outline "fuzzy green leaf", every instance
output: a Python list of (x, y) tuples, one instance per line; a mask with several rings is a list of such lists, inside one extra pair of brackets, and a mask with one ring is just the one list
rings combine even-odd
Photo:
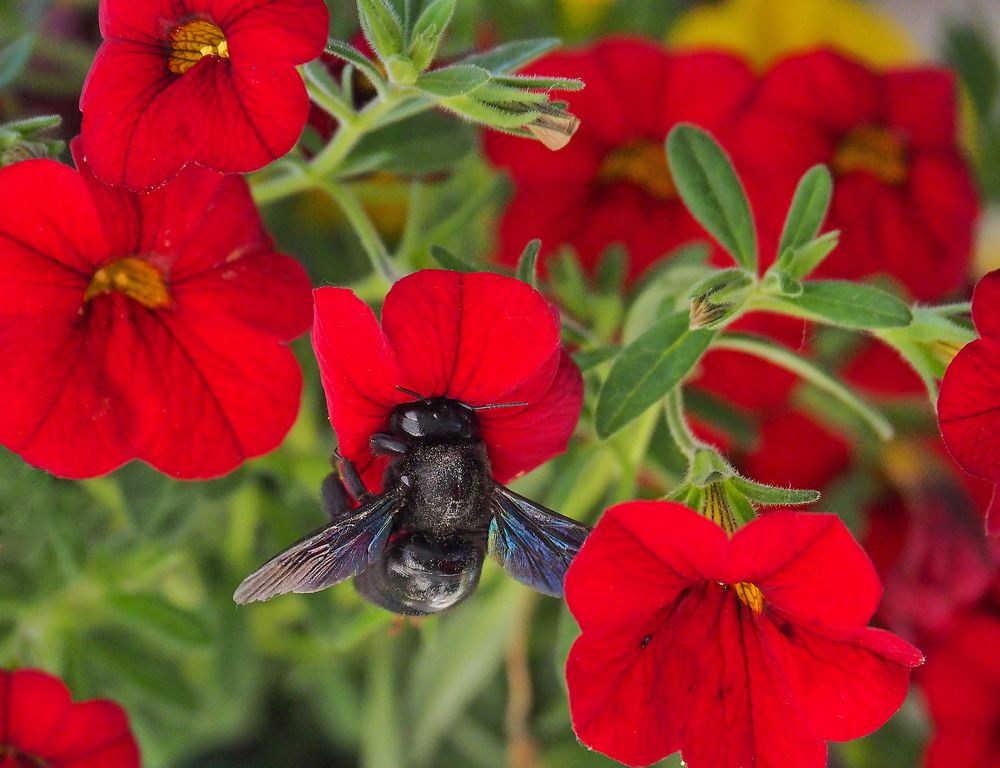
[(447, 98), (460, 96), (471, 92), (490, 81), (490, 74), (486, 69), (472, 65), (462, 64), (458, 64), (434, 70), (421, 75), (417, 80), (416, 85), (421, 89), (436, 96)]
[(733, 257), (739, 265), (755, 273), (757, 265), (757, 239), (749, 203), (741, 183), (726, 153), (707, 132), (692, 125), (682, 124), (673, 129), (667, 139), (667, 151), (670, 169), (676, 187), (689, 211), (719, 242)]
[(487, 69), (491, 73), (497, 75), (508, 74), (533, 61), (556, 48), (560, 45), (560, 40), (556, 38), (539, 38), (508, 43), (479, 54), (475, 54), (464, 59), (459, 63), (474, 65)]
[(783, 230), (778, 250), (779, 256), (789, 250), (793, 251), (807, 244), (817, 236), (828, 212), (833, 190), (832, 176), (825, 165), (817, 165), (810, 169), (802, 178), (796, 190)]
[(705, 330), (689, 330), (689, 316), (685, 310), (663, 317), (641, 336), (621, 351), (600, 391), (597, 402), (595, 424), (598, 435), (602, 438), (607, 438), (639, 416), (677, 386), (699, 360), (714, 336), (714, 332)]
[(869, 285), (848, 281), (832, 280), (805, 282), (800, 296), (780, 298), (779, 302), (798, 316), (819, 321), (846, 328), (863, 330), (905, 327), (912, 322), (912, 314), (910, 308), (898, 298), (882, 290)]
[(527, 283), (537, 288), (537, 264), (538, 258), (542, 245), (542, 241), (538, 239), (534, 239), (528, 242), (517, 262), (516, 277), (523, 282)]

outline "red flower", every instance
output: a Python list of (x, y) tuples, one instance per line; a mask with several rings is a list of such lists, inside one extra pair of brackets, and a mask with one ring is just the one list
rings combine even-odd
[(663, 145), (668, 131), (680, 121), (692, 122), (714, 131), (728, 123), (753, 89), (754, 78), (742, 60), (720, 54), (670, 54), (652, 43), (614, 38), (584, 50), (549, 55), (536, 63), (537, 69), (554, 75), (583, 78), (587, 88), (571, 97), (571, 109), (583, 122), (570, 145), (555, 154), (539, 145), (494, 132), (485, 134), (485, 148), (492, 161), (510, 172), (518, 191), (500, 221), (499, 260), (512, 265), (529, 239), (540, 237), (548, 254), (566, 242), (575, 248), (585, 264), (592, 267), (607, 246), (620, 242), (628, 248), (631, 278), (639, 275), (652, 263), (687, 241), (711, 239), (684, 208), (671, 179)]
[[(985, 276), (977, 286), (973, 298), (973, 320), (982, 338), (967, 345), (959, 351), (947, 369), (941, 385), (938, 403), (938, 418), (945, 445), (959, 464), (970, 474), (995, 483), (1000, 482), (1000, 271), (994, 271)], [(987, 529), (993, 535), (1000, 535), (1000, 513), (997, 509), (999, 496), (995, 493), (987, 517)]]
[(844, 437), (803, 412), (795, 410), (781, 410), (762, 420), (759, 442), (741, 464), (747, 475), (755, 480), (775, 486), (808, 489), (823, 489), (849, 466), (851, 458), (851, 445)]
[(140, 756), (125, 713), (120, 706), (112, 702), (100, 700), (72, 703), (69, 692), (60, 680), (42, 671), (26, 669), (12, 672), (0, 670), (0, 768), (35, 768), (40, 765), (55, 768), (140, 768)]
[(880, 619), (894, 631), (923, 643), (933, 642), (960, 611), (979, 601), (995, 581), (1000, 565), (1000, 541), (982, 536), (982, 510), (989, 501), (990, 485), (963, 474), (944, 452), (938, 440), (927, 439), (919, 441), (898, 440), (884, 448), (879, 462), (889, 484), (876, 503), (866, 510), (866, 529), (863, 541), (882, 579), (885, 593), (879, 612)]
[(975, 183), (956, 143), (956, 89), (951, 73), (930, 69), (879, 73), (833, 52), (819, 52), (783, 60), (765, 77), (753, 106), (739, 119), (731, 144), (742, 160), (762, 235), (762, 256), (771, 261), (787, 208), (798, 179), (812, 164), (827, 163), (835, 174), (836, 186), (827, 228), (842, 230), (840, 247), (818, 269), (817, 275), (853, 279), (886, 272), (900, 281), (920, 300), (933, 300), (962, 286), (968, 269), (978, 205)]
[(49, 160), (21, 162), (0, 171), (0, 292), (0, 441), (34, 465), (69, 478), (103, 474), (136, 457), (168, 474), (188, 478), (216, 476), (276, 447), (296, 418), (302, 376), (293, 353), (283, 344), (308, 330), (309, 281), (301, 266), (287, 256), (275, 254), (243, 179), (192, 167), (160, 191), (139, 195), (100, 184), (83, 165), (79, 172)]
[(494, 477), (501, 483), (531, 469), (564, 450), (577, 422), (582, 405), (582, 381), (578, 368), (560, 347), (558, 315), (538, 292), (518, 280), (490, 273), (464, 274), (426, 269), (396, 282), (384, 301), (381, 329), (372, 311), (350, 290), (335, 288), (316, 289), (313, 344), (319, 364), (331, 419), (343, 455), (357, 465), (370, 489), (379, 489), (386, 459), (373, 457), (367, 442), (374, 433), (387, 429), (391, 412), (398, 404), (414, 400), (400, 386), (425, 398), (448, 397), (475, 407), (527, 402), (526, 406), (480, 410), (480, 430), (491, 460)]
[(855, 739), (879, 727), (897, 710), (906, 695), (910, 669), (922, 663), (920, 651), (892, 634), (866, 626), (878, 603), (881, 588), (870, 561), (838, 518), (832, 515), (773, 512), (750, 523), (728, 538), (723, 528), (677, 503), (632, 501), (607, 511), (568, 570), (565, 596), (583, 632), (572, 647), (566, 669), (574, 729), (585, 744), (629, 765), (646, 765), (679, 750), (690, 768), (736, 768), (753, 765), (804, 768), (825, 765), (826, 741)]
[(934, 727), (934, 734), (926, 755), (925, 768), (1000, 768), (1000, 683), (1000, 617), (987, 613), (969, 614), (954, 624), (947, 640), (932, 653), (920, 679)]
[(168, 181), (190, 162), (224, 172), (250, 172), (287, 153), (297, 141), (309, 113), (309, 98), (295, 66), (319, 57), (327, 39), (329, 16), (324, 0), (101, 0), (100, 27), (105, 40), (98, 52), (81, 96), (83, 150), (95, 173), (103, 181), (145, 190)]

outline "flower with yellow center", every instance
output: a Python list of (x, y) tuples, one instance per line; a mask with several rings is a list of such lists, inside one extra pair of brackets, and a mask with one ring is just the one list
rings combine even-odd
[(695, 7), (680, 18), (669, 36), (670, 44), (679, 49), (711, 48), (742, 54), (757, 70), (764, 70), (780, 58), (822, 47), (832, 48), (879, 68), (887, 68), (910, 62), (918, 57), (918, 51), (901, 26), (888, 15), (854, 0), (725, 0), (721, 3)]

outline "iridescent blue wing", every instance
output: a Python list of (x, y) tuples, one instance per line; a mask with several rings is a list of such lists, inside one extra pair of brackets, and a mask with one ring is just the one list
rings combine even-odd
[(359, 573), (381, 554), (387, 544), (392, 528), (393, 519), (402, 502), (403, 492), (397, 489), (378, 496), (359, 507), (352, 515), (315, 531), (272, 559), (244, 580), (234, 594), (235, 603), (242, 604), (266, 600), (282, 594), (316, 592)]
[(563, 516), (513, 492), (501, 485), (495, 484), (491, 499), (492, 517), (489, 532), (488, 551), (512, 577), (544, 594), (561, 597), (563, 593), (563, 580), (566, 570), (583, 543), (590, 530), (587, 526)]

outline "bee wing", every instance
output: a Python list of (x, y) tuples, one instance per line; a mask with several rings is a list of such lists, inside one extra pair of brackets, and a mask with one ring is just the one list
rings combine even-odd
[(491, 498), (492, 518), (489, 531), (488, 551), (510, 575), (519, 581), (545, 594), (561, 597), (563, 593), (563, 580), (566, 570), (590, 531), (589, 527), (557, 513), (511, 491), (502, 485), (496, 484)]
[(235, 591), (233, 598), (238, 605), (267, 600), (288, 592), (303, 593), (316, 592), (357, 574), (369, 565), (384, 549), (391, 533), (393, 518), (399, 508), (403, 495), (401, 491), (393, 491), (381, 495), (361, 506), (349, 517), (326, 526), (310, 534), (275, 557), (245, 579)]

